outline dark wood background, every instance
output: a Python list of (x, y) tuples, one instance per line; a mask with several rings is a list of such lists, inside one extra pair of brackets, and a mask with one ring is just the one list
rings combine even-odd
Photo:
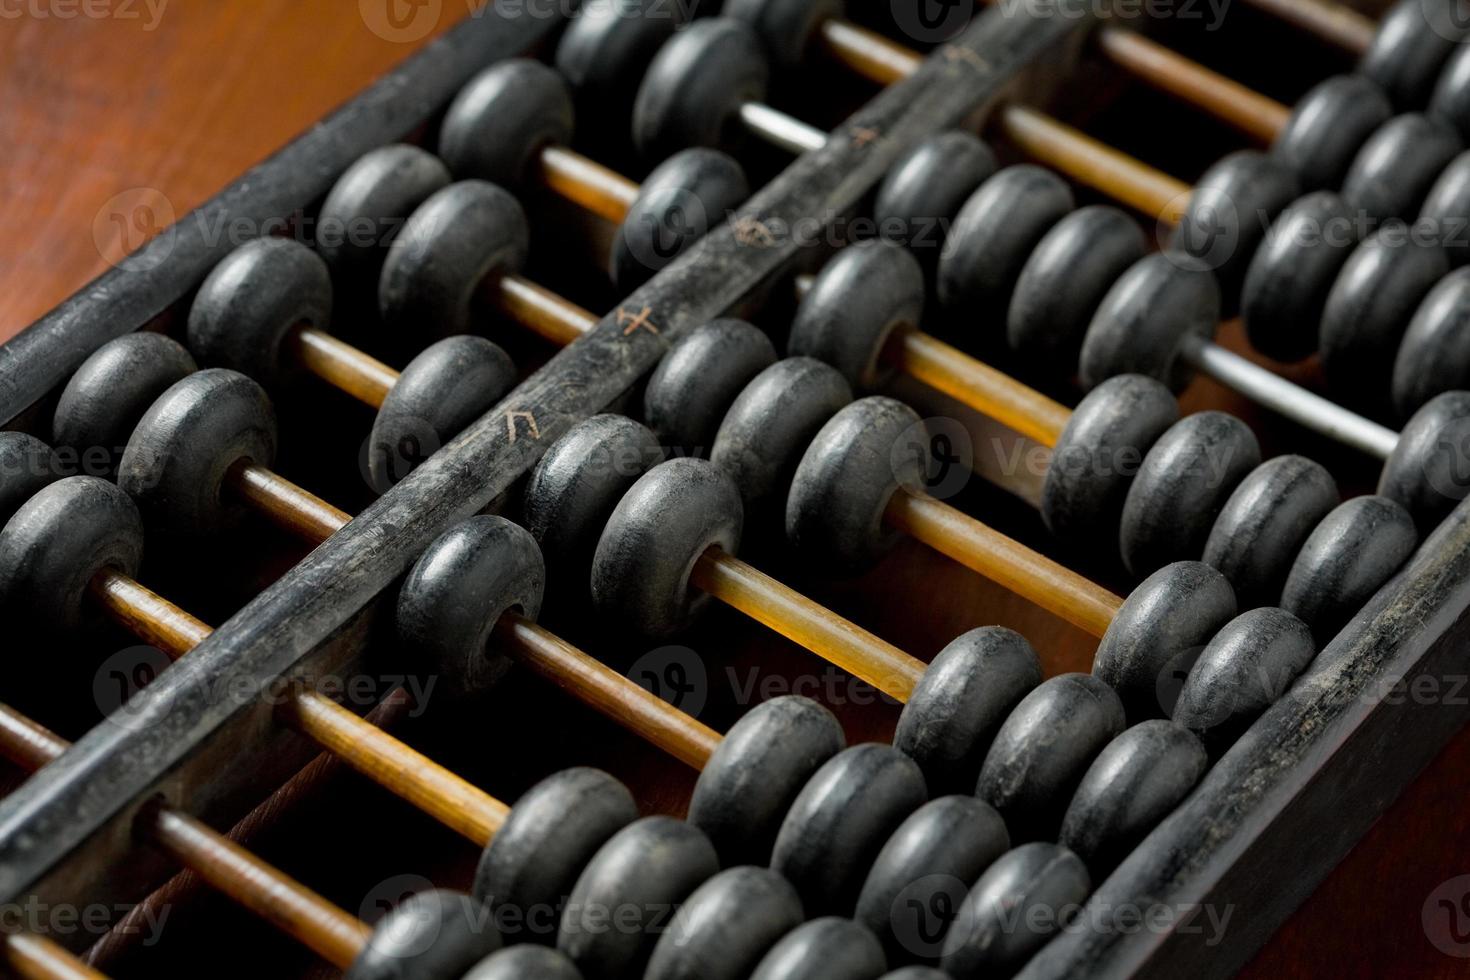
[[(388, 39), (372, 31), (354, 0), (171, 0), (156, 18), (143, 1), (96, 6), (111, 16), (85, 17), (79, 4), (44, 2), (5, 5), (0, 23), (0, 136), (0, 209), (10, 233), (0, 240), (0, 340), (18, 331), (93, 278), (120, 249), (138, 243), (114, 219), (120, 208), (163, 200), (180, 215), (402, 58), (424, 38)], [(1445, 956), (1428, 941), (1421, 918), (1427, 898), (1441, 882), (1470, 870), (1464, 841), (1470, 830), (1470, 733), (1464, 734), (1444, 752), (1246, 970), (1249, 977), (1465, 976), (1470, 960)], [(232, 908), (216, 903), (209, 921), (221, 937), (256, 934)], [(1210, 385), (1199, 385), (1190, 402), (1248, 410)], [(464, 0), (444, 0), (435, 31), (465, 14)], [(1289, 100), (1297, 95), (1290, 83), (1274, 94)]]

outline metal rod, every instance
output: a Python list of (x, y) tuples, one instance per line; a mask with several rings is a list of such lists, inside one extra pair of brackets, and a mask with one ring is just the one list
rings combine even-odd
[(740, 106), (739, 117), (746, 129), (754, 135), (795, 155), (800, 155), (823, 148), (828, 139), (828, 134), (785, 113), (760, 103), (748, 102)]

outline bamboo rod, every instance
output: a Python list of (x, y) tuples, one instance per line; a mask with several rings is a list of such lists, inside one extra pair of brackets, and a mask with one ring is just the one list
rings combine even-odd
[(5, 937), (4, 958), (14, 975), (22, 980), (106, 980), (105, 975), (89, 966), (52, 940), (34, 933), (15, 933)]
[(536, 161), (539, 181), (560, 196), (616, 225), (620, 225), (637, 199), (640, 189), (639, 185), (614, 171), (582, 155), (563, 147), (552, 145), (543, 148)]
[(314, 544), (322, 542), (350, 522), (351, 516), (268, 469), (246, 462), (235, 467), (229, 475), (228, 484), (246, 502), (282, 529)]
[(330, 334), (309, 326), (293, 331), (288, 338), (288, 348), (291, 356), (310, 373), (375, 409), (380, 408), (400, 376), (399, 372), (362, 351)]
[(210, 627), (133, 579), (108, 569), (98, 573), (89, 584), (90, 594), (113, 621), (126, 628), (136, 637), (157, 648), (173, 659), (177, 659), (205, 640), (212, 631)]
[(1245, 0), (1248, 4), (1282, 21), (1320, 38), (1353, 55), (1362, 55), (1369, 49), (1377, 32), (1377, 25), (1372, 19), (1342, 3), (1331, 0)]
[(559, 346), (567, 346), (596, 325), (597, 318), (581, 307), (522, 277), (511, 275), (498, 279), (490, 299), (497, 308), (515, 322)]

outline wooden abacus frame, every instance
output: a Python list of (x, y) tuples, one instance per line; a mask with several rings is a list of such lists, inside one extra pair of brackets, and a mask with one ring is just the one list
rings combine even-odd
[[(658, 331), (625, 332), (614, 314), (536, 373), (479, 423), (271, 587), (130, 704), (130, 726), (103, 724), (0, 805), (0, 903), (31, 895), (53, 902), (136, 897), (167, 873), (165, 864), (141, 858), (127, 831), (138, 808), (159, 796), (206, 819), (231, 820), (310, 757), (310, 747), (272, 725), (268, 705), (221, 702), (212, 692), (262, 687), (282, 677), (313, 678), (354, 668), (367, 648), (378, 598), (439, 532), (500, 496), (571, 425), (616, 403), (683, 332), (740, 306), (793, 267), (798, 251), (791, 241), (756, 242), (726, 225), (625, 302), (649, 311)], [(1233, 905), (1237, 924), (1226, 947), (1209, 948), (1195, 929), (1079, 931), (1059, 937), (1027, 968), (1026, 976), (1227, 974), (1245, 961), (1466, 719), (1464, 706), (1376, 696), (1393, 684), (1452, 675), (1457, 649), (1470, 635), (1470, 509), (1463, 505), (1326, 649), (1314, 668), (1216, 764), (1197, 791), (1093, 895), (1096, 907)], [(532, 50), (559, 27), (559, 17), (497, 13), (493, 7), (448, 34), (18, 337), (0, 360), (0, 419), (19, 428), (89, 353), (115, 336), (168, 320), (229, 246), (206, 241), (200, 230), (242, 217), (260, 222), (304, 213), (359, 154), (415, 131), (484, 65)], [(800, 159), (742, 208), (738, 219), (777, 228), (814, 214), (840, 214), (858, 204), (905, 148), (926, 135), (975, 119), (1009, 90), (1023, 85), (1035, 103), (1051, 59), (1068, 60), (1092, 23), (1036, 6), (981, 18), (907, 80), (883, 92), (839, 129), (827, 146)], [(253, 765), (229, 765), (246, 750)]]

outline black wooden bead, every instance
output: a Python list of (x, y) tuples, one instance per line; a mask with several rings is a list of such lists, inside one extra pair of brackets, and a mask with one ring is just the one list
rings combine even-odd
[(502, 61), (481, 72), (462, 89), (448, 109), (440, 131), (439, 154), (457, 179), (477, 179), (508, 187), (517, 187), (528, 179), (539, 151), (550, 144), (567, 144), (572, 137), (574, 114), (571, 93), (563, 76), (540, 61), (519, 58)]
[(447, 338), (430, 346), (406, 366), (385, 399), (375, 419), (367, 446), (369, 475), (374, 491), (385, 493), (499, 402), (514, 386), (518, 378), (516, 366), (504, 350), (484, 337), (462, 335)]
[(306, 324), (323, 329), (330, 327), (333, 293), (329, 270), (322, 258), (303, 244), (286, 238), (257, 238), (233, 250), (207, 277), (190, 307), (187, 333), (189, 348), (204, 366), (229, 368), (249, 375), (268, 385), (278, 385), (294, 373), (283, 351), (284, 340), (295, 329)]
[(1431, 288), (1413, 315), (1399, 345), (1393, 368), (1392, 391), (1395, 410), (1400, 418), (1409, 418), (1431, 399), (1442, 393), (1470, 386), (1470, 269), (1462, 267), (1445, 276)]
[(1166, 386), (1154, 379), (1137, 375), (1123, 375), (1101, 382), (1078, 404), (1059, 438), (1046, 474), (1041, 501), (1042, 518), (1055, 536), (1075, 550), (1092, 550), (1102, 545), (1109, 553), (1116, 545), (1117, 531), (1128, 489), (1146, 455), (1160, 436), (1179, 420), (1178, 402)]
[(1174, 425), (1155, 442), (1129, 488), (1121, 516), (1119, 542), (1124, 565), (1136, 575), (1145, 575), (1172, 561), (1194, 559), (1200, 555), (1220, 511), (1237, 486), (1261, 462), (1259, 444), (1248, 426), (1231, 414), (1209, 411), (1188, 416)]
[(277, 443), (276, 418), (270, 400), (258, 383), (243, 375), (226, 369), (207, 369), (175, 383), (145, 413), (129, 441), (119, 465), (118, 485), (135, 499), (148, 527), (179, 533), (212, 533), (236, 523), (246, 513), (245, 505), (233, 503), (224, 483), (232, 467), (244, 460), (269, 469), (274, 460)]
[(583, 576), (614, 508), (639, 478), (665, 460), (665, 453), (656, 436), (644, 426), (622, 415), (604, 414), (591, 417), (570, 429), (545, 453), (528, 479), (523, 498), (523, 523), (555, 566), (568, 566)]
[(1429, 114), (1455, 128), (1463, 140), (1470, 137), (1470, 59), (1465, 53), (1469, 48), (1460, 44), (1446, 62), (1437, 80), (1429, 105)]
[(1135, 219), (1112, 206), (1092, 205), (1071, 213), (1048, 231), (1027, 260), (1017, 282), (1008, 311), (1007, 335), (1010, 346), (1038, 368), (1066, 376), (1074, 370), (1082, 339), (1095, 310), (1121, 274), (1148, 251), (1146, 240)]
[(0, 530), (31, 497), (65, 476), (64, 468), (49, 446), (29, 434), (16, 431), (0, 431)]
[(750, 980), (807, 980), (816, 976), (826, 980), (876, 980), (887, 968), (882, 948), (877, 939), (865, 928), (849, 919), (824, 917), (806, 923), (791, 932), (775, 945), (750, 976)]
[(1242, 290), (1242, 316), (1251, 345), (1258, 351), (1277, 360), (1292, 363), (1318, 351), (1318, 326), (1329, 294), (1339, 272), (1360, 239), (1361, 224), (1339, 195), (1324, 191), (1308, 194), (1291, 205), (1276, 221), (1250, 263)]
[(853, 913), (866, 874), (887, 840), (903, 821), (928, 799), (922, 773), (915, 762), (891, 746), (869, 743), (843, 750), (823, 765), (799, 793), (783, 821), (772, 851), (771, 867), (782, 874), (796, 887), (808, 916)]
[(1456, 156), (1442, 171), (1428, 193), (1420, 213), (1419, 224), (1425, 227), (1443, 246), (1456, 266), (1470, 264), (1470, 150)]
[(407, 337), (426, 336), (437, 337), (474, 332), (472, 313), (477, 293), (486, 277), (515, 273), (524, 261), (528, 246), (527, 218), (516, 199), (496, 185), (472, 179), (453, 184), (434, 194), (412, 214), (392, 245), (382, 271), (378, 293), (380, 312), (385, 324)]
[(749, 24), (758, 34), (773, 62), (784, 70), (799, 66), (821, 22), (844, 16), (845, 0), (726, 0), (721, 12), (723, 16), (739, 19)]
[(677, 153), (655, 168), (641, 184), (638, 196), (622, 222), (614, 241), (609, 263), (614, 283), (621, 292), (632, 292), (682, 254), (709, 231), (723, 223), (729, 214), (750, 195), (750, 187), (743, 168), (736, 160), (720, 150), (696, 146)]
[(1419, 540), (1411, 514), (1397, 502), (1384, 496), (1363, 496), (1346, 501), (1325, 518), (1307, 540), (1291, 570), (1284, 588), (1281, 606), (1301, 619), (1311, 628), (1318, 643), (1324, 645), (1408, 559), (1417, 546)]
[(1228, 154), (1203, 174), (1194, 188), (1171, 241), (1171, 248), (1199, 259), (1218, 278), (1225, 318), (1233, 317), (1238, 308), (1241, 285), (1251, 259), (1264, 238), (1271, 222), (1300, 192), (1299, 182), (1294, 171), (1279, 159), (1250, 149)]
[(1370, 135), (1393, 115), (1392, 103), (1379, 87), (1362, 75), (1339, 75), (1328, 78), (1311, 89), (1296, 103), (1286, 124), (1278, 134), (1272, 146), (1272, 154), (1296, 174), (1303, 192), (1334, 189), (1340, 185), (1357, 154)]
[(747, 322), (736, 319), (720, 319), (694, 329), (673, 344), (649, 380), (644, 397), (644, 417), (648, 425), (673, 452), (680, 455), (707, 456), (726, 411), (750, 382), (778, 359), (768, 335)]
[(1400, 108), (1418, 108), (1428, 101), (1440, 69), (1464, 33), (1455, 11), (1456, 0), (1399, 0), (1381, 20), (1370, 46), (1359, 62), (1358, 71), (1376, 83)]
[(724, 867), (767, 864), (780, 826), (795, 799), (814, 774), (846, 745), (841, 725), (828, 709), (804, 697), (787, 696), (772, 699), (749, 711), (727, 733), (700, 774), (690, 804), (688, 821), (704, 831), (716, 848)]
[(1112, 687), (1092, 675), (1069, 673), (1049, 678), (1021, 700), (1002, 725), (988, 751), (977, 782), (976, 795), (993, 805), (1002, 815), (1014, 841), (1025, 841), (1054, 838), (1067, 803), (1096, 754), (1125, 727), (1124, 707)]
[(491, 907), (499, 921), (519, 924), (522, 934), (507, 933), (513, 941), (552, 944), (558, 928), (564, 902), (590, 860), (618, 832), (639, 818), (637, 806), (628, 790), (616, 778), (593, 768), (574, 768), (555, 773), (527, 791), (512, 808), (504, 824), (482, 854), (474, 879), (474, 896)]
[(1066, 911), (1081, 906), (1091, 890), (1091, 880), (1081, 859), (1061, 845), (1040, 842), (1021, 845), (1000, 858), (974, 885), (959, 910), (947, 936), (940, 968), (954, 980), (980, 980), (984, 978), (1010, 976), (1068, 922)]
[(134, 502), (114, 484), (95, 477), (76, 476), (49, 483), (18, 507), (0, 533), (0, 602), (12, 615), (34, 618), (49, 630), (67, 634), (89, 623), (89, 582), (106, 568), (134, 578), (142, 562), (144, 543), (143, 524)]
[(708, 839), (689, 823), (662, 816), (639, 819), (614, 835), (591, 859), (570, 894), (558, 933), (557, 948), (572, 960), (587, 980), (634, 980), (641, 977), (670, 910), (680, 905), (697, 887), (720, 871), (716, 854)]
[(1206, 541), (1202, 561), (1220, 571), (1234, 588), (1240, 608), (1246, 609), (1278, 602), (1287, 575), (1303, 542), (1320, 521), (1341, 501), (1336, 482), (1321, 464), (1301, 456), (1287, 455), (1267, 460), (1245, 477), (1223, 506)]
[(918, 143), (900, 158), (879, 186), (873, 212), (880, 236), (904, 244), (931, 270), (937, 261), (948, 229), (966, 200), (997, 168), (996, 156), (988, 146), (970, 132), (948, 129)]
[(1076, 207), (1070, 187), (1050, 170), (1030, 163), (1006, 167), (984, 182), (962, 206), (945, 240), (936, 281), (936, 295), (942, 307), (976, 324), (978, 329), (995, 330), (994, 324), (1004, 324), (1015, 286), (1029, 257), (1045, 234)]
[(1411, 418), (1401, 431), (1398, 441), (1380, 476), (1378, 493), (1403, 505), (1413, 517), (1422, 533), (1428, 535), (1470, 491), (1470, 463), (1466, 460), (1470, 449), (1470, 391), (1449, 391), (1430, 399)]
[(193, 357), (180, 344), (163, 334), (140, 332), (122, 336), (98, 348), (78, 369), (61, 393), (53, 418), (52, 433), (55, 444), (76, 450), (89, 475), (107, 476), (113, 473), (122, 452), (139, 420), (164, 391), (198, 369)]
[(950, 980), (949, 976), (936, 968), (918, 965), (911, 965), (883, 974), (880, 980)]
[(722, 871), (698, 887), (687, 899), (656, 944), (643, 980), (744, 980), (775, 943), (804, 921), (802, 906), (794, 888), (782, 876), (766, 868), (743, 866)]
[(456, 694), (479, 693), (493, 685), (509, 666), (509, 661), (488, 648), (494, 625), (511, 610), (533, 621), (539, 615), (545, 586), (545, 568), (541, 553), (530, 533), (502, 517), (481, 515), (456, 525), (433, 542), (415, 564), (401, 588), (396, 609), (397, 634), (417, 669), (442, 677)]
[(682, 24), (686, 4), (673, 4), (660, 0), (620, 0), (613, 2), (583, 4), (564, 31), (555, 51), (555, 67), (575, 92), (583, 127), (621, 124), (624, 131), (639, 82), (654, 55)]
[(851, 387), (836, 369), (813, 358), (795, 357), (781, 360), (756, 376), (733, 402), (718, 429), (709, 458), (731, 474), (739, 489), (748, 515), (784, 512), (791, 480), (807, 447), (832, 417), (853, 400)]
[(1364, 144), (1344, 179), (1341, 193), (1350, 208), (1378, 221), (1394, 218), (1409, 220), (1416, 215), (1432, 185), (1445, 166), (1463, 148), (1458, 135), (1446, 124), (1418, 113), (1396, 116), (1380, 127)]
[(1173, 705), (1161, 703), (1174, 691), (1173, 674), (1184, 675), (1210, 639), (1237, 614), (1237, 602), (1228, 580), (1218, 571), (1200, 562), (1178, 562), (1153, 573), (1131, 592), (1109, 627), (1095, 654), (1093, 674), (1117, 689), (1133, 718), (1141, 719), (1166, 713)]
[(744, 519), (740, 494), (726, 471), (707, 461), (680, 457), (657, 466), (636, 481), (611, 514), (596, 548), (591, 571), (592, 598), (599, 611), (610, 619), (650, 636), (667, 636), (681, 631), (703, 610), (710, 598), (690, 585), (692, 569), (699, 557), (714, 546), (734, 555), (738, 550)]
[(1226, 624), (1208, 644), (1186, 678), (1173, 714), (1175, 723), (1203, 734), (1231, 736), (1238, 733), (1266, 708), (1273, 704), (1315, 656), (1317, 649), (1309, 627), (1285, 608), (1263, 607), (1247, 611)]
[(1135, 725), (1113, 739), (1099, 754), (1083, 778), (1065, 813), (1059, 841), (1081, 858), (1099, 879), (1131, 852), (1154, 827), (1177, 806), (1194, 787), (1207, 768), (1208, 758), (1200, 739), (1183, 727), (1158, 718)]
[(698, 20), (666, 42), (649, 65), (634, 106), (633, 131), (635, 145), (647, 159), (663, 159), (688, 146), (720, 147), (731, 140), (738, 124), (735, 118), (743, 103), (764, 101), (769, 71), (760, 38), (747, 23), (727, 17)]
[(1043, 680), (1040, 661), (1030, 644), (1019, 633), (1000, 627), (981, 627), (962, 634), (947, 645), (931, 662), (902, 710), (892, 744), (918, 762), (932, 794), (972, 791), (985, 755), (996, 732), (1017, 703)]
[(573, 963), (562, 954), (544, 946), (522, 944), (508, 947), (492, 954), (477, 964), (468, 972), (464, 974), (462, 980), (582, 980), (581, 975)]
[(1005, 822), (992, 806), (970, 795), (952, 795), (935, 799), (915, 810), (890, 837), (874, 861), (860, 893), (855, 918), (883, 941), (889, 963), (937, 960), (942, 948), (944, 915), (957, 907), (971, 883), (1011, 846)]
[(914, 256), (900, 245), (882, 240), (866, 240), (838, 252), (823, 268), (800, 304), (791, 327), (788, 350), (791, 355), (812, 357), (835, 366), (856, 390), (870, 389), (881, 384), (894, 371), (882, 363), (881, 353), (895, 330), (920, 324), (926, 288), (923, 272)]
[(1342, 268), (1324, 306), (1319, 339), (1324, 370), (1329, 384), (1342, 401), (1359, 404), (1373, 411), (1386, 411), (1389, 405), (1394, 356), (1411, 319), (1430, 289), (1450, 270), (1447, 254), (1438, 244), (1422, 242), (1410, 228), (1390, 224), (1364, 240)]
[(487, 909), (472, 897), (456, 891), (438, 889), (412, 895), (376, 924), (363, 949), (345, 973), (347, 980), (460, 980), (470, 968), (500, 947), (501, 938)]
[(790, 542), (824, 567), (835, 566), (854, 573), (878, 561), (901, 537), (901, 532), (885, 525), (884, 515), (892, 496), (903, 488), (919, 488), (929, 443), (919, 416), (908, 406), (887, 397), (869, 397), (853, 403), (836, 414), (818, 433), (803, 457), (793, 479), (786, 509), (786, 530)]
[(394, 144), (369, 151), (344, 172), (326, 198), (319, 213), (315, 233), (315, 246), (339, 285), (375, 289), (387, 249), (407, 218), (428, 198), (449, 184), (452, 178), (443, 160), (419, 147), (406, 144)]
[(1221, 292), (1218, 280), (1202, 260), (1179, 252), (1167, 251), (1145, 256), (1126, 270), (1103, 299), (1089, 325), (1081, 350), (1079, 370), (1083, 385), (1089, 389), (1116, 375), (1141, 374), (1157, 379), (1179, 392), (1193, 379), (1194, 370), (1181, 355), (1182, 347), (1193, 338), (1213, 339), (1221, 314)]

